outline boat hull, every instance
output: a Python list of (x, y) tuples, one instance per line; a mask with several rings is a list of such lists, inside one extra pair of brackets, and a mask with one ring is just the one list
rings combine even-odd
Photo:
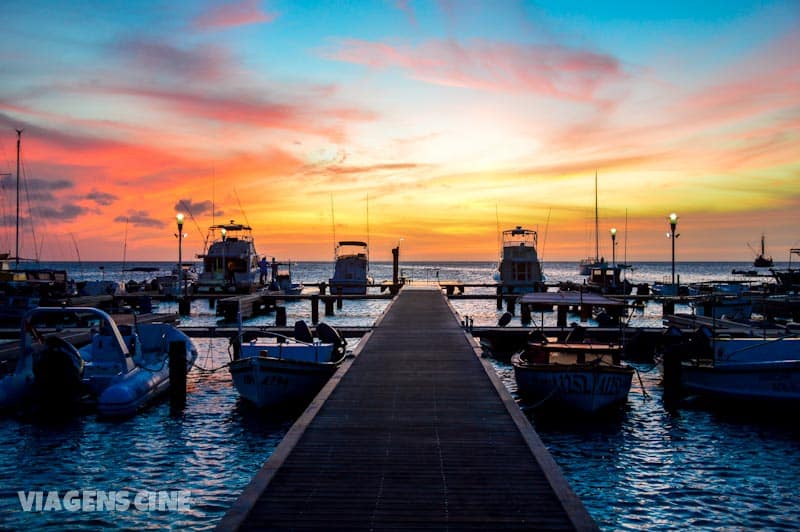
[(515, 355), (512, 359), (519, 394), (527, 400), (541, 403), (551, 407), (560, 407), (584, 413), (593, 413), (626, 401), (631, 385), (634, 370), (629, 367), (588, 364), (565, 365), (559, 364), (528, 364), (520, 361), (519, 356)]
[(317, 394), (339, 365), (333, 362), (317, 363), (259, 356), (239, 359), (232, 362), (229, 368), (236, 389), (243, 398), (260, 408), (277, 405), (309, 401)]
[(793, 360), (767, 362), (698, 366), (686, 364), (681, 368), (681, 384), (685, 391), (714, 397), (744, 400), (761, 400), (800, 403), (800, 361)]

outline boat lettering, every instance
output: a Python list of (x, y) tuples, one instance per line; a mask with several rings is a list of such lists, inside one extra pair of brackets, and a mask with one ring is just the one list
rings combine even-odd
[(288, 385), (288, 378), (278, 375), (267, 375), (262, 381), (262, 385)]

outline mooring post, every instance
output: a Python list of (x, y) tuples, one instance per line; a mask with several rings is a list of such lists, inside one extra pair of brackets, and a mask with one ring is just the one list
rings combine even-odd
[(188, 297), (180, 297), (178, 300), (178, 308), (180, 316), (186, 316), (190, 315), (190, 310), (191, 302)]
[(311, 306), (312, 324), (316, 325), (319, 321), (319, 295), (315, 294), (311, 296)]
[(176, 413), (182, 411), (186, 405), (186, 385), (187, 381), (186, 376), (187, 372), (186, 345), (185, 341), (171, 341), (169, 347), (169, 373), (170, 407), (171, 411)]
[(530, 324), (532, 320), (531, 315), (531, 310), (529, 304), (521, 303), (520, 306), (521, 318), (521, 322), (524, 326)]
[(670, 298), (665, 298), (662, 302), (662, 315), (665, 316), (674, 314), (675, 310), (675, 301)]
[(496, 290), (496, 294), (497, 294), (496, 298), (497, 310), (502, 310), (503, 306), (502, 293), (502, 287), (498, 286)]
[(341, 310), (343, 307), (343, 288), (338, 286), (337, 290), (337, 294), (336, 305), (337, 309)]
[(327, 284), (325, 281), (319, 283), (319, 293), (320, 295), (324, 295), (326, 294)]
[(278, 327), (282, 327), (286, 326), (287, 322), (287, 318), (286, 307), (282, 306), (276, 306), (276, 312), (275, 325)]
[(515, 315), (515, 304), (516, 298), (513, 296), (508, 296), (506, 299), (506, 310), (513, 315)]
[[(324, 297), (323, 300), (324, 300), (325, 312), (325, 316), (334, 316), (334, 301), (333, 297)], [(341, 308), (341, 306), (338, 307)]]
[(593, 306), (589, 304), (583, 303), (580, 306), (580, 318), (582, 322), (586, 322), (591, 318), (592, 314), (592, 310)]
[(557, 327), (565, 327), (567, 322), (567, 316), (568, 306), (564, 305), (557, 305)]

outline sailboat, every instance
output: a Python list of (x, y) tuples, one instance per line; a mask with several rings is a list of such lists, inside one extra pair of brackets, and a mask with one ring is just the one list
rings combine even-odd
[(66, 270), (61, 269), (43, 268), (20, 265), (21, 261), (25, 263), (39, 262), (29, 259), (22, 259), (19, 255), (20, 240), (19, 236), (20, 220), (19, 202), (20, 196), (20, 158), (22, 129), (17, 129), (17, 135), (16, 216), (15, 253), (12, 257), (10, 252), (0, 253), (0, 324), (18, 325), (24, 313), (33, 308), (47, 304), (57, 304), (63, 299), (74, 293), (74, 285), (68, 280)]
[(591, 256), (581, 260), (579, 264), (579, 274), (585, 276), (590, 275), (593, 269), (606, 265), (601, 263), (599, 252), (599, 228), (598, 205), (597, 171), (595, 174), (595, 254), (593, 258)]

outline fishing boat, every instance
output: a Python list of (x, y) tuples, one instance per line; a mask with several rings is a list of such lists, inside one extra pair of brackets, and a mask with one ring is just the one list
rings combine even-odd
[(764, 337), (713, 332), (710, 328), (703, 326), (691, 334), (682, 335), (678, 332), (673, 333), (680, 341), (672, 343), (662, 356), (662, 369), (666, 388), (678, 386), (684, 392), (721, 399), (760, 400), (779, 403), (800, 404), (800, 339), (796, 335), (772, 336)]
[(621, 362), (622, 346), (618, 344), (575, 342), (568, 339), (563, 342), (551, 341), (544, 339), (529, 342), (523, 351), (512, 356), (511, 363), (513, 367), (519, 394), (526, 400), (538, 403), (549, 408), (562, 408), (587, 414), (591, 414), (626, 401), (631, 385), (634, 369)]
[(589, 268), (588, 277), (586, 281), (586, 285), (589, 290), (603, 294), (622, 294), (627, 295), (631, 293), (633, 287), (631, 283), (625, 279), (621, 279), (621, 275), (625, 268), (623, 265), (615, 264), (610, 264), (601, 258), (601, 262), (597, 265), (593, 266)]
[(142, 323), (130, 325), (119, 325), (106, 313), (99, 309), (87, 307), (39, 307), (26, 314), (21, 325), (21, 350), (14, 373), (0, 380), (0, 408), (32, 408), (44, 411), (93, 406), (104, 416), (129, 416), (159, 397), (169, 388), (169, 351), (173, 342), (180, 342), (185, 353), (187, 372), (197, 358), (197, 352), (188, 336), (169, 324), (157, 323)]
[(306, 323), (302, 320), (295, 323), (293, 338), (272, 333), (270, 338), (250, 337), (240, 332), (231, 342), (231, 361), (229, 369), (234, 385), (242, 398), (260, 408), (278, 405), (308, 401), (317, 394), (344, 359), (346, 342), (336, 330), (324, 323), (317, 325), (318, 341), (314, 339)]
[(501, 285), (501, 289), (504, 294), (517, 294), (545, 290), (544, 277), (538, 256), (537, 247), (537, 232), (517, 226), (513, 229), (505, 230), (502, 234), (502, 255), (498, 265), (496, 278)]
[(259, 258), (255, 248), (251, 226), (236, 223), (232, 219), (230, 223), (214, 225), (209, 228), (209, 239), (212, 243), (204, 253), (197, 256), (203, 260), (203, 271), (199, 274), (196, 286), (196, 293), (234, 292), (239, 293), (250, 293), (256, 287), (260, 273), (258, 262)]
[(760, 253), (756, 254), (753, 264), (754, 267), (773, 267), (773, 257), (767, 257), (765, 251), (765, 237), (762, 233), (761, 240), (761, 248)]
[(361, 241), (340, 241), (335, 249), (335, 257), (334, 274), (329, 280), (330, 289), (332, 294), (357, 295), (366, 295), (368, 285), (372, 284), (372, 280), (369, 276), (369, 261), (368, 244)]
[[(525, 348), (511, 357), (519, 394), (525, 399), (550, 408), (560, 408), (590, 414), (624, 402), (630, 389), (634, 369), (620, 361), (624, 345), (618, 341), (593, 339), (584, 327), (573, 327), (563, 340), (545, 335), (543, 330), (533, 330)], [(595, 293), (563, 292), (526, 293), (520, 300), (521, 305), (533, 306), (541, 309), (557, 307), (559, 325), (565, 324), (567, 309), (578, 307), (584, 322), (589, 319), (595, 309), (601, 308), (608, 316), (619, 316), (625, 304)]]

